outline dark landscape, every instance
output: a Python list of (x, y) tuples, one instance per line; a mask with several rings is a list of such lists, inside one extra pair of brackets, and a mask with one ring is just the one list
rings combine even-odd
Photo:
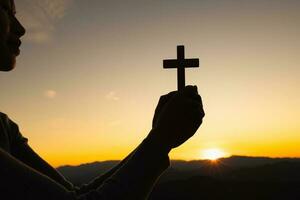
[[(175, 160), (171, 161), (171, 166), (161, 177), (153, 191), (149, 199), (154, 200), (170, 199), (174, 200), (185, 199), (189, 200), (198, 199), (247, 199), (251, 200), (262, 199), (275, 199), (300, 200), (300, 158), (278, 158), (256, 157), (233, 156), (228, 158), (223, 158), (216, 161), (204, 160), (187, 161)], [(103, 162), (97, 162), (75, 166), (64, 166), (57, 168), (65, 177), (76, 185), (80, 185), (88, 182), (95, 177), (100, 175), (111, 168), (116, 165), (119, 161), (107, 161)]]

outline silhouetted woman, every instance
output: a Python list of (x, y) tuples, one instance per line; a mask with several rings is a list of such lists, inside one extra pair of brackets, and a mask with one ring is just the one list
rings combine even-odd
[[(169, 165), (168, 153), (174, 148), (179, 146), (192, 136), (197, 130), (201, 124), (204, 113), (202, 106), (202, 102), (195, 86), (188, 86), (181, 92), (172, 92), (167, 95), (161, 97), (157, 107), (155, 111), (152, 128), (147, 136), (136, 149), (114, 168), (103, 175), (96, 178), (90, 183), (79, 188), (75, 187), (45, 161), (35, 153), (27, 143), (27, 139), (22, 136), (17, 125), (4, 114), (0, 112), (0, 199), (7, 200), (76, 200), (99, 200), (126, 199), (130, 200), (141, 199), (146, 199), (153, 186), (158, 178)], [(15, 67), (16, 58), (20, 52), (19, 48), (21, 44), (20, 38), (25, 34), (25, 30), (15, 16), (15, 6), (13, 0), (0, 0), (0, 71), (10, 71)]]

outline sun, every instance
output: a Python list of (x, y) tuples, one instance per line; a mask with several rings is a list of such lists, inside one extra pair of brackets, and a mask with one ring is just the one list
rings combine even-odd
[(206, 159), (210, 160), (215, 161), (218, 159), (223, 157), (227, 155), (226, 154), (225, 152), (221, 150), (216, 148), (211, 148), (213, 149), (206, 149), (202, 151), (201, 159), (202, 157), (202, 159)]

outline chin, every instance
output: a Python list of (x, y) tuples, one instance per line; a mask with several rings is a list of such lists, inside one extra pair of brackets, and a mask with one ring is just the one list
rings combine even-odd
[(6, 72), (10, 71), (14, 69), (16, 64), (16, 58), (15, 56), (11, 56), (11, 58), (9, 59), (3, 60), (1, 61), (0, 59), (0, 71), (2, 71)]

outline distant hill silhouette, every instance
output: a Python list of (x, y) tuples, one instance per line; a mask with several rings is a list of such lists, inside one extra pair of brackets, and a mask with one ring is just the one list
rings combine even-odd
[[(162, 176), (154, 189), (150, 198), (151, 200), (170, 199), (225, 199), (275, 199), (300, 200), (300, 158), (277, 158), (257, 157), (231, 156), (233, 157), (219, 159), (218, 161), (214, 162), (207, 160), (184, 161), (178, 160), (173, 160), (170, 167)], [(75, 166), (67, 166), (59, 167), (58, 170), (68, 179), (78, 186), (89, 181), (98, 175), (103, 173), (118, 163), (120, 161), (106, 161), (104, 162), (97, 162)]]
[(102, 162), (95, 162), (86, 164), (82, 164), (78, 166), (63, 166), (58, 168), (58, 172), (59, 171), (70, 181), (74, 184), (76, 185), (80, 185), (88, 182), (97, 176), (101, 175), (107, 171), (111, 168), (119, 163), (119, 161), (106, 161)]

